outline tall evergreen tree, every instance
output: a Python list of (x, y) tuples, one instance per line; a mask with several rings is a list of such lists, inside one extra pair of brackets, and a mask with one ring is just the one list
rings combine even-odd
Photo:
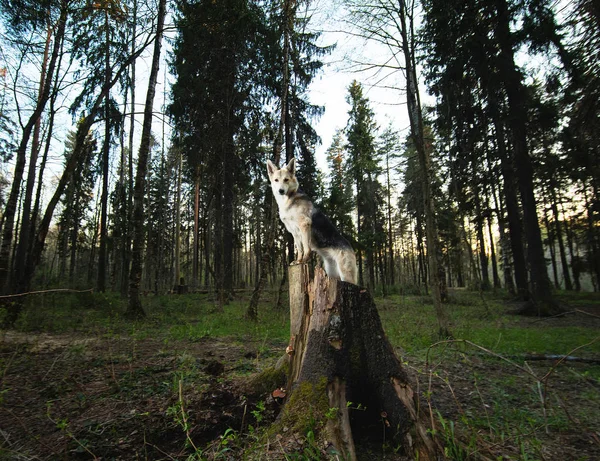
[(345, 159), (347, 155), (344, 145), (343, 134), (342, 130), (337, 130), (333, 138), (332, 143), (326, 152), (327, 158), (329, 162), (331, 171), (329, 181), (327, 198), (324, 202), (324, 209), (334, 225), (348, 240), (356, 240), (352, 218), (352, 204), (353, 200), (352, 187), (352, 180), (347, 177)]
[[(98, 172), (98, 164), (95, 160), (97, 153), (97, 141), (91, 133), (86, 137), (83, 147), (82, 161), (77, 164), (73, 176), (73, 180), (67, 185), (63, 198), (61, 199), (62, 211), (58, 218), (59, 236), (59, 253), (64, 263), (64, 268), (60, 272), (66, 272), (66, 264), (68, 259), (68, 280), (73, 285), (77, 266), (78, 247), (86, 213), (90, 208), (94, 186)], [(65, 143), (65, 162), (72, 155), (74, 150), (76, 133), (70, 132)]]
[(144, 198), (146, 190), (146, 175), (148, 167), (148, 159), (150, 151), (151, 133), (153, 114), (153, 105), (160, 62), (161, 49), (166, 11), (166, 0), (159, 0), (152, 62), (144, 110), (144, 119), (138, 158), (138, 164), (136, 174), (134, 194), (133, 227), (134, 231), (133, 235), (132, 262), (130, 274), (130, 285), (128, 305), (125, 315), (131, 318), (145, 317), (145, 313), (140, 298), (140, 284), (142, 272), (142, 253), (145, 239), (144, 226)]
[(382, 218), (381, 213), (382, 191), (378, 178), (381, 171), (375, 142), (376, 126), (369, 100), (364, 96), (362, 87), (357, 81), (353, 81), (349, 87), (347, 100), (351, 108), (349, 112), (349, 120), (346, 129), (348, 156), (347, 165), (349, 176), (352, 180), (355, 188), (355, 201), (357, 213), (357, 245), (359, 273), (359, 284), (364, 284), (363, 265), (362, 256), (364, 251), (368, 273), (368, 284), (372, 290), (375, 286), (375, 273), (376, 253), (382, 244)]
[(219, 3), (204, 1), (193, 3), (182, 1), (178, 3), (179, 17), (177, 21), (180, 32), (174, 47), (172, 67), (178, 78), (172, 88), (173, 100), (170, 110), (180, 134), (180, 145), (197, 175), (205, 175), (201, 181), (206, 184), (211, 203), (213, 230), (214, 282), (222, 303), (232, 295), (233, 283), (233, 213), (235, 188), (234, 172), (241, 168), (241, 161), (235, 140), (240, 134), (246, 119), (256, 106), (264, 89), (266, 70), (264, 64), (267, 41), (263, 13), (255, 3), (244, 0), (230, 0)]

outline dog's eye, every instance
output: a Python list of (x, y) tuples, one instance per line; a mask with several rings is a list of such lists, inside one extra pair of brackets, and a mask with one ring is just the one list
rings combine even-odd
[(289, 180), (290, 179), (286, 178), (285, 177), (284, 182), (288, 182)]
[(275, 179), (275, 182), (279, 182), (279, 179)]

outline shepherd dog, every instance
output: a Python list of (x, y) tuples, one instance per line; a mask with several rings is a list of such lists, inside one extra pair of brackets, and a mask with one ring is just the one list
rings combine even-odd
[(298, 264), (308, 262), (312, 250), (322, 258), (325, 271), (328, 277), (342, 280), (353, 284), (357, 284), (357, 266), (355, 253), (348, 241), (342, 236), (328, 218), (319, 210), (315, 207), (308, 196), (299, 190), (299, 185), (296, 176), (296, 163), (294, 157), (287, 165), (280, 169), (275, 166), (271, 161), (267, 161), (267, 170), (272, 190), (278, 205), (280, 219), (286, 228), (293, 236), (296, 255), (296, 260), (291, 264)]

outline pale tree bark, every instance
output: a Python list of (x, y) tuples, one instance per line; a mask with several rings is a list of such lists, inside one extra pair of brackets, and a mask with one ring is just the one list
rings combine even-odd
[(146, 186), (146, 178), (150, 148), (153, 107), (160, 61), (160, 56), (166, 10), (166, 0), (159, 0), (157, 24), (152, 63), (144, 111), (144, 119), (138, 157), (138, 167), (136, 173), (134, 192), (133, 221), (133, 242), (128, 305), (125, 315), (130, 318), (139, 318), (145, 316), (139, 293), (142, 270), (142, 256), (144, 245), (144, 198)]

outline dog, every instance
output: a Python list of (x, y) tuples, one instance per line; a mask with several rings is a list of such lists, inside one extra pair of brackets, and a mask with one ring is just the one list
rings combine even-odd
[(314, 206), (309, 197), (298, 189), (295, 159), (292, 159), (287, 165), (279, 170), (271, 161), (267, 161), (267, 170), (272, 190), (278, 205), (280, 218), (286, 228), (293, 236), (296, 253), (296, 264), (307, 262), (310, 256), (311, 250), (316, 252), (322, 258), (325, 271), (330, 278), (340, 279), (345, 282), (356, 284), (358, 272), (355, 253), (348, 241), (340, 234), (328, 218)]

